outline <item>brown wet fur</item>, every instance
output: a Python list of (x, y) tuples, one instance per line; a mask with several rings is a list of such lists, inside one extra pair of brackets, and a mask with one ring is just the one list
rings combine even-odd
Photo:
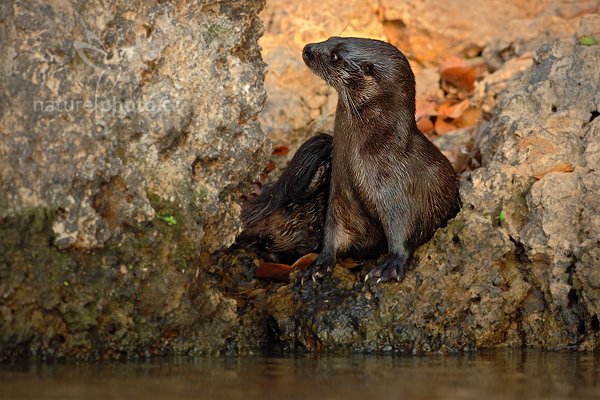
[(385, 281), (390, 279), (401, 280), (416, 248), (430, 239), (436, 229), (445, 225), (449, 219), (455, 216), (460, 206), (457, 175), (446, 157), (418, 130), (415, 120), (415, 85), (413, 73), (404, 55), (393, 46), (382, 41), (359, 38), (343, 38), (333, 37), (324, 42), (306, 45), (302, 57), (309, 68), (337, 90), (339, 96), (334, 129), (330, 188), (321, 255), (302, 278), (315, 280), (329, 273), (340, 255), (371, 252), (387, 245), (388, 257), (382, 264), (370, 271), (367, 277)]
[(415, 88), (414, 75), (404, 55), (390, 44), (376, 40), (357, 38), (331, 38), (325, 42), (306, 45), (302, 55), (309, 68), (337, 90), (339, 96), (333, 137), (323, 134), (315, 136), (302, 145), (278, 181), (243, 206), (244, 229), (237, 243), (253, 248), (270, 261), (290, 263), (308, 252), (321, 252), (315, 263), (304, 272), (302, 281), (319, 279), (328, 274), (334, 266), (338, 256), (368, 257), (388, 251), (388, 256), (381, 264), (369, 272), (367, 277), (384, 281), (392, 279), (401, 280), (416, 248), (430, 239), (434, 232), (458, 212), (460, 205), (457, 176), (449, 161), (417, 128), (415, 120)]

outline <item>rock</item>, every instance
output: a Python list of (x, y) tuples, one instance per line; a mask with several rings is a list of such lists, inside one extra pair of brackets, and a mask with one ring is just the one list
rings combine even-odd
[(492, 39), (482, 52), (483, 57), (492, 72), (498, 70), (506, 62), (515, 58), (520, 58), (527, 54), (534, 51), (543, 44), (550, 42), (559, 38), (565, 38), (575, 33), (578, 25), (578, 19), (573, 19), (569, 20), (556, 16), (551, 15), (528, 19), (520, 19), (507, 21), (503, 34), (499, 35)]
[[(600, 46), (583, 46), (573, 37), (544, 46), (534, 54), (532, 66), (508, 85), (494, 116), (481, 134), (482, 167), (464, 176), (461, 188), (463, 208), (447, 227), (438, 231), (431, 241), (418, 249), (411, 269), (402, 283), (379, 284), (361, 282), (371, 263), (357, 274), (337, 266), (333, 275), (318, 285), (300, 286), (296, 278), (290, 285), (280, 287), (271, 299), (269, 311), (277, 323), (281, 341), (286, 347), (328, 350), (347, 349), (366, 351), (444, 352), (489, 347), (575, 348), (589, 350), (600, 348), (600, 298), (598, 266), (600, 259), (600, 217), (597, 194), (600, 190), (598, 167), (600, 159), (600, 69)], [(577, 36), (600, 31), (600, 15), (583, 17)]]
[(112, 355), (153, 354), (167, 351), (216, 352), (242, 347), (257, 347), (257, 342), (234, 339), (241, 326), (234, 302), (204, 280), (200, 256), (232, 244), (240, 228), (240, 198), (265, 164), (270, 146), (256, 119), (265, 99), (263, 83), (265, 68), (257, 41), (264, 28), (257, 16), (265, 1), (246, 0), (234, 3), (211, 3), (117, 1), (111, 6), (95, 3), (27, 1), (5, 2), (0, 7), (0, 47), (2, 51), (0, 90), (0, 297), (0, 358), (22, 355), (82, 357)]
[(473, 103), (486, 115), (491, 117), (492, 112), (496, 106), (498, 101), (498, 97), (506, 90), (509, 83), (515, 82), (515, 78), (532, 65), (532, 58), (530, 54), (524, 54), (523, 56), (510, 59), (503, 64), (499, 69), (488, 75), (478, 82), (477, 82), (473, 99)]
[[(110, 9), (94, 3), (28, 1), (0, 4), (0, 97), (0, 358), (131, 357), (164, 354), (249, 353), (270, 348), (373, 351), (439, 352), (491, 347), (600, 348), (600, 311), (598, 171), (600, 145), (599, 46), (581, 46), (576, 37), (600, 32), (599, 16), (585, 16), (575, 37), (542, 46), (529, 58), (528, 53), (572, 26), (552, 16), (568, 19), (597, 9), (597, 1), (528, 3), (442, 4), (421, 0), (399, 3), (358, 0), (349, 3), (272, 1), (262, 15), (268, 27), (261, 44), (270, 69), (266, 83), (270, 98), (260, 121), (276, 143), (289, 146), (289, 156), (307, 136), (330, 127), (336, 103), (335, 93), (307, 71), (299, 57), (303, 44), (340, 34), (395, 40), (413, 57), (420, 97), (435, 96), (439, 79), (435, 66), (440, 55), (476, 56), (482, 49), (498, 69), (478, 85), (478, 101), (492, 116), (477, 135), (484, 167), (464, 175), (461, 191), (464, 206), (458, 216), (417, 251), (411, 270), (402, 284), (378, 284), (362, 281), (374, 259), (356, 272), (337, 267), (333, 275), (318, 286), (301, 287), (293, 275), (290, 285), (265, 283), (253, 278), (257, 260), (242, 249), (210, 256), (232, 242), (239, 229), (240, 199), (268, 160), (269, 144), (256, 119), (265, 98), (263, 83), (265, 68), (256, 43), (264, 28), (257, 16), (265, 2), (249, 0), (194, 4), (182, 1), (150, 3), (116, 1)], [(543, 24), (530, 27), (541, 35), (506, 35), (506, 41), (492, 41), (510, 20), (532, 19)], [(473, 131), (465, 129), (437, 139), (441, 147), (467, 146)], [(476, 26), (474, 16), (483, 15), (482, 26)]]
[[(6, 51), (13, 56), (4, 59), (3, 70), (7, 72), (2, 95), (12, 106), (3, 110), (2, 130), (7, 136), (3, 144), (2, 207), (0, 217), (14, 216), (29, 208), (61, 210), (53, 225), (57, 245), (63, 248), (72, 246), (84, 249), (100, 247), (112, 236), (120, 233), (123, 224), (136, 225), (156, 218), (148, 193), (173, 202), (185, 211), (186, 216), (200, 215), (199, 223), (192, 223), (190, 232), (211, 251), (233, 242), (239, 228), (239, 208), (234, 200), (240, 185), (254, 178), (262, 163), (268, 146), (255, 118), (265, 98), (262, 82), (264, 70), (258, 48), (243, 49), (244, 41), (256, 39), (261, 30), (248, 13), (243, 16), (245, 27), (228, 25), (227, 12), (191, 6), (173, 18), (168, 15), (171, 6), (143, 7), (139, 10), (123, 4), (110, 11), (87, 6), (80, 10), (69, 2), (56, 6), (31, 3), (7, 12), (14, 23), (4, 25)], [(213, 220), (228, 221), (217, 230), (211, 229)], [(106, 201), (116, 201), (114, 210), (104, 210)], [(204, 21), (196, 27), (185, 20), (194, 18)], [(40, 39), (31, 43), (29, 39), (38, 33)], [(101, 214), (109, 212), (116, 214), (108, 218)], [(238, 137), (239, 147), (230, 145)]]
[(545, 5), (536, 3), (517, 1), (499, 1), (473, 2), (463, 1), (441, 2), (430, 0), (417, 0), (402, 2), (382, 0), (383, 24), (394, 28), (388, 30), (387, 36), (390, 41), (406, 52), (409, 57), (421, 61), (432, 62), (453, 55), (472, 57), (477, 54), (494, 38), (504, 35), (506, 27), (511, 21), (528, 18), (542, 11)]

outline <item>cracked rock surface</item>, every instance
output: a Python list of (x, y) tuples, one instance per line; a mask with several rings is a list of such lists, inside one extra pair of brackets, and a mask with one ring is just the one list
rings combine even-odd
[(265, 163), (271, 147), (256, 118), (266, 97), (263, 85), (265, 68), (257, 41), (265, 28), (257, 15), (265, 1), (244, 0), (236, 2), (136, 1), (114, 0), (103, 2), (10, 0), (0, 5), (0, 172), (0, 358), (33, 355), (44, 357), (77, 356), (111, 356), (181, 352), (216, 352), (258, 346), (258, 339), (235, 341), (240, 327), (234, 300), (226, 298), (203, 279), (200, 256), (230, 245), (240, 229), (240, 200)]

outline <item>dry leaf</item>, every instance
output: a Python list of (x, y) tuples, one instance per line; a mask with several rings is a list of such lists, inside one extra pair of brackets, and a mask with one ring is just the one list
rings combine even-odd
[(451, 132), (457, 129), (455, 125), (450, 122), (446, 122), (443, 118), (439, 117), (436, 119), (435, 126), (435, 132), (439, 135), (443, 135), (447, 133)]
[(467, 67), (469, 66), (465, 59), (457, 56), (450, 56), (446, 58), (440, 63), (440, 70), (442, 70), (454, 67)]
[(454, 67), (449, 67), (444, 69), (440, 71), (441, 78), (446, 82), (452, 85), (460, 90), (465, 92), (470, 93), (474, 90), (474, 84), (477, 77), (477, 71), (474, 67), (464, 66), (458, 66)]
[(282, 282), (289, 282), (289, 274), (294, 270), (301, 270), (306, 268), (311, 265), (318, 256), (318, 253), (309, 253), (300, 258), (291, 265), (275, 263), (261, 262), (256, 270), (255, 277), (262, 279), (270, 279)]
[(277, 156), (284, 156), (288, 154), (289, 153), (289, 149), (287, 146), (282, 145), (274, 147), (272, 154), (272, 155)]
[(289, 282), (289, 275), (292, 269), (292, 267), (286, 264), (280, 264), (263, 262), (257, 267), (256, 271), (255, 276), (260, 279), (270, 279), (282, 282)]
[(311, 265), (319, 255), (318, 253), (308, 253), (300, 258), (296, 261), (295, 261), (291, 267), (292, 270), (299, 270), (304, 269)]
[(474, 108), (470, 108), (465, 111), (456, 119), (452, 122), (459, 128), (463, 128), (467, 127), (472, 126), (478, 123), (480, 118), (480, 111)]
[(436, 112), (437, 105), (436, 101), (422, 100), (416, 99), (416, 109), (415, 116), (418, 120), (423, 117), (433, 116), (437, 115), (437, 110)]
[(438, 115), (439, 117), (455, 119), (461, 116), (469, 107), (470, 103), (468, 99), (466, 99), (458, 103), (451, 105), (448, 103), (443, 103), (439, 106), (438, 111)]
[(430, 118), (429, 117), (425, 117), (420, 119), (417, 121), (417, 126), (420, 131), (424, 133), (432, 133), (434, 130), (434, 125)]
[(355, 261), (351, 258), (345, 258), (341, 263), (341, 264), (344, 268), (351, 269), (361, 265), (361, 264)]

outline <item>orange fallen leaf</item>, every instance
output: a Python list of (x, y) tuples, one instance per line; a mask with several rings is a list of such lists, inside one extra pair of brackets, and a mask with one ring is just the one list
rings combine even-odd
[(441, 79), (448, 83), (465, 92), (470, 93), (474, 90), (474, 84), (477, 77), (477, 71), (475, 68), (467, 66), (458, 66), (454, 67), (450, 67), (440, 70)]
[(430, 118), (428, 117), (423, 117), (417, 121), (417, 126), (420, 131), (424, 133), (430, 133), (434, 131), (434, 125)]
[(306, 268), (311, 265), (318, 256), (318, 253), (308, 253), (300, 258), (291, 265), (278, 263), (261, 262), (256, 270), (255, 277), (262, 279), (270, 279), (282, 282), (289, 282), (289, 274), (294, 270), (301, 270)]
[(287, 146), (281, 145), (279, 146), (275, 146), (273, 150), (272, 155), (277, 156), (284, 156), (288, 154), (289, 153), (289, 149)]
[(439, 106), (438, 111), (438, 115), (439, 117), (456, 119), (462, 115), (469, 107), (470, 103), (468, 99), (466, 99), (458, 103), (451, 105), (448, 103), (443, 103)]
[(546, 170), (544, 170), (534, 175), (535, 178), (539, 180), (541, 179), (547, 174), (551, 172), (561, 172), (565, 173), (569, 172), (573, 172), (574, 169), (571, 163), (560, 163)]
[(289, 275), (292, 269), (292, 267), (286, 264), (279, 264), (273, 263), (263, 262), (257, 267), (256, 271), (255, 276), (260, 279), (270, 279), (282, 282), (289, 282)]
[(435, 126), (435, 130), (438, 135), (443, 135), (450, 132), (454, 131), (458, 128), (455, 125), (450, 122), (446, 122), (443, 118), (439, 117), (436, 119)]
[(463, 112), (460, 116), (452, 122), (459, 128), (463, 128), (467, 127), (472, 126), (478, 123), (480, 118), (480, 111), (474, 108), (469, 108)]
[(304, 269), (311, 265), (319, 255), (318, 253), (308, 253), (300, 258), (292, 264), (291, 269), (294, 270), (299, 270)]
[(444, 59), (440, 64), (440, 70), (441, 70), (453, 67), (467, 67), (468, 65), (467, 61), (463, 58), (456, 56), (449, 56)]
[(340, 263), (344, 268), (351, 269), (361, 265), (361, 264), (355, 261), (351, 258), (346, 258)]

